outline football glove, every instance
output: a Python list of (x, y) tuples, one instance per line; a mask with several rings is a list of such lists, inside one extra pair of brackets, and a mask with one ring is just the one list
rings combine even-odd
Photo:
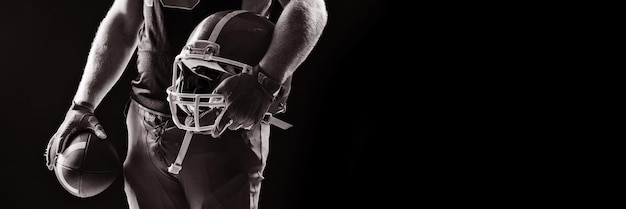
[(248, 129), (260, 123), (264, 115), (268, 110), (270, 106), (275, 100), (282, 87), (281, 83), (267, 76), (263, 73), (261, 68), (257, 65), (250, 74), (241, 73), (224, 79), (215, 89), (213, 93), (224, 95), (225, 101), (225, 107), (217, 117), (215, 122), (216, 126), (212, 131), (211, 135), (216, 138), (220, 136), (226, 128), (233, 130), (244, 128)]
[(66, 147), (67, 139), (77, 132), (87, 130), (94, 132), (100, 139), (104, 139), (107, 137), (102, 126), (100, 124), (98, 120), (94, 115), (93, 108), (90, 104), (84, 103), (78, 104), (74, 102), (68, 112), (67, 112), (64, 120), (56, 132), (49, 141), (44, 154), (46, 161), (46, 165), (49, 170), (53, 170), (58, 156)]

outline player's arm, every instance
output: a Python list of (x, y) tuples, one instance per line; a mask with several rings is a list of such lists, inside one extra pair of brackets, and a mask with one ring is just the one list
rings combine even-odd
[(272, 42), (266, 54), (260, 62), (260, 66), (267, 75), (269, 77), (282, 83), (295, 72), (298, 67), (306, 58), (310, 53), (316, 44), (327, 22), (327, 12), (324, 0), (280, 0), (279, 2), (284, 6), (283, 10), (276, 23)]
[(142, 0), (115, 0), (115, 1), (102, 21), (98, 29), (92, 44), (82, 78), (74, 98), (74, 103), (91, 105), (92, 109), (95, 109), (115, 83), (121, 76), (129, 61), (137, 45), (137, 33), (143, 21), (142, 4)]
[(215, 121), (216, 127), (211, 134), (215, 137), (219, 136), (228, 128), (232, 130), (250, 127), (259, 123), (278, 93), (282, 84), (289, 78), (309, 55), (318, 41), (327, 22), (327, 12), (324, 0), (279, 0), (284, 7), (276, 23), (272, 40), (267, 53), (263, 57), (252, 76), (238, 75), (226, 79), (213, 91), (226, 96), (226, 107)]
[(137, 41), (137, 33), (143, 20), (142, 7), (142, 0), (116, 0), (99, 26), (90, 50), (85, 68), (77, 91), (73, 100), (73, 104), (67, 112), (64, 120), (50, 140), (45, 150), (44, 156), (46, 159), (46, 164), (49, 169), (53, 171), (58, 154), (63, 151), (67, 138), (78, 132), (85, 130), (93, 131), (98, 137), (104, 139), (106, 135), (103, 128), (93, 113), (95, 109), (115, 83), (119, 79), (130, 59), (136, 47)]

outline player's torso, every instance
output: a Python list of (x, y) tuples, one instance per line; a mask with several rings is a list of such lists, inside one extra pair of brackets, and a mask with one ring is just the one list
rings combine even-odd
[(267, 16), (272, 0), (149, 0), (143, 0), (144, 24), (139, 34), (138, 55), (138, 75), (132, 83), (133, 91), (133, 97), (141, 104), (151, 109), (164, 113), (168, 113), (165, 90), (171, 83), (172, 65), (174, 57), (179, 53), (193, 29), (205, 18), (214, 13), (219, 11), (241, 9), (252, 11)]
[(272, 0), (144, 0), (144, 17), (146, 21), (144, 30), (153, 30), (145, 32), (150, 32), (152, 36), (162, 36), (153, 38), (156, 40), (150, 40), (150, 43), (155, 43), (159, 46), (170, 48), (171, 49), (161, 48), (157, 50), (172, 50), (177, 51), (183, 46), (189, 34), (200, 21), (211, 14), (220, 11), (234, 9), (240, 9), (249, 10), (264, 15), (266, 15), (269, 10)]

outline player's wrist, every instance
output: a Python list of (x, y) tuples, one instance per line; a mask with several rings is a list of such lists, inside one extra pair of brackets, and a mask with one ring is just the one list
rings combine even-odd
[(72, 106), (71, 104), (70, 110), (87, 111), (85, 112), (93, 113), (95, 109), (95, 106), (92, 104), (88, 102), (82, 101), (72, 101)]
[(282, 82), (280, 82), (280, 80), (270, 77), (264, 70), (260, 65), (256, 65), (254, 70), (257, 81), (266, 92), (270, 94), (274, 98), (277, 96), (282, 88)]

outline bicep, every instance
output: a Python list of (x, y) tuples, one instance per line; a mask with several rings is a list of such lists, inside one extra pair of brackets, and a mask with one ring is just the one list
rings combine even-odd
[(289, 9), (294, 11), (301, 12), (309, 14), (319, 14), (326, 15), (326, 7), (325, 0), (279, 0), (280, 4), (282, 5), (283, 9)]
[(130, 33), (135, 33), (139, 26), (143, 21), (143, 0), (115, 0), (108, 13), (106, 18), (111, 18), (116, 24), (120, 24), (124, 30)]

